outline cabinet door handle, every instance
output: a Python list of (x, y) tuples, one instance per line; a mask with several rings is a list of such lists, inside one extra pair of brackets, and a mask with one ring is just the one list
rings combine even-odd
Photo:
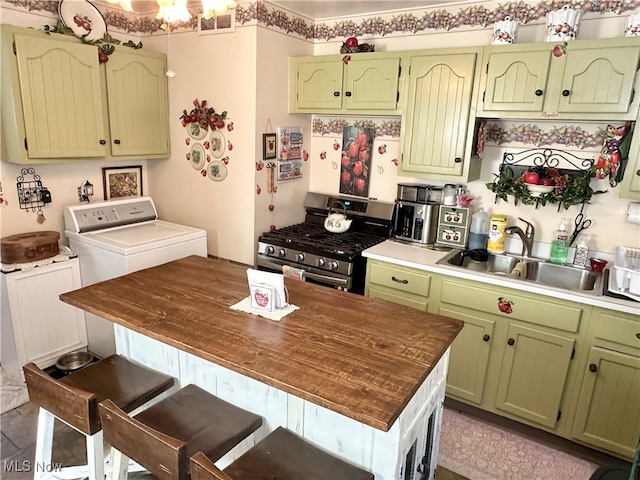
[(562, 91), (562, 95), (565, 97), (568, 97), (570, 94), (571, 93), (570, 90), (566, 90), (566, 89)]
[(394, 276), (391, 277), (392, 281), (403, 284), (408, 284), (409, 282), (408, 280), (404, 279), (399, 279)]
[(115, 139), (113, 142), (114, 144), (118, 145), (122, 142), (118, 139)]
[(513, 338), (509, 338), (507, 343), (509, 344), (507, 345), (513, 346), (515, 344), (515, 340)]
[(462, 162), (462, 158), (458, 157), (457, 156), (454, 160), (454, 163), (460, 163)]
[(640, 339), (640, 332), (639, 332), (635, 334), (636, 338)]
[(482, 337), (483, 341), (487, 342), (491, 339), (490, 335), (486, 334)]
[(589, 366), (589, 368), (590, 372), (595, 373), (597, 372), (598, 368), (596, 364), (592, 363)]
[(332, 94), (336, 97), (340, 96), (340, 92), (336, 91)]
[(102, 139), (100, 141), (99, 139), (99, 143), (100, 145), (104, 145), (106, 144), (106, 140)]
[(637, 170), (636, 173), (637, 176), (640, 176), (640, 170)]
[(352, 96), (352, 92), (348, 91), (346, 93), (345, 91), (345, 96), (350, 97)]
[(538, 89), (535, 91), (535, 95), (538, 96), (542, 96), (543, 94), (543, 90), (539, 89)]

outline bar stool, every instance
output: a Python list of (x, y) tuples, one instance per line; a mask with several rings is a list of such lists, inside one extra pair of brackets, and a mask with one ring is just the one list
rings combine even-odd
[(127, 466), (129, 457), (161, 480), (184, 480), (189, 478), (189, 457), (198, 452), (202, 452), (213, 461), (217, 461), (261, 426), (263, 421), (260, 416), (235, 406), (213, 395), (194, 385), (189, 385), (133, 417), (128, 415), (109, 399), (99, 404), (99, 413), (103, 428), (105, 441), (114, 447), (113, 478), (127, 478)]
[[(104, 449), (103, 436), (98, 411), (98, 403), (109, 398), (122, 409), (129, 412), (134, 410), (173, 386), (174, 378), (135, 364), (118, 355), (112, 355), (57, 380), (50, 376), (32, 363), (26, 364), (23, 368), (30, 400), (40, 407), (36, 440), (35, 465), (47, 466), (51, 464), (51, 458), (55, 418), (60, 419), (85, 435), (86, 441), (89, 476), (90, 480), (104, 480)], [(46, 468), (36, 468), (33, 479), (38, 479), (46, 474)]]
[(373, 474), (343, 461), (334, 456), (319, 449), (297, 435), (282, 427), (279, 427), (223, 470), (217, 468), (207, 456), (200, 452), (190, 458), (191, 472), (191, 480), (270, 480), (274, 479), (283, 480), (327, 479), (336, 480), (373, 480)]

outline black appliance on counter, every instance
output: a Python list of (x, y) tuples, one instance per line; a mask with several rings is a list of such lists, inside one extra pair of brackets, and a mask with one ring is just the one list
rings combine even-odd
[[(340, 195), (331, 195), (309, 192), (306, 197), (304, 206), (306, 211), (305, 222), (263, 233), (258, 240), (257, 267), (261, 270), (283, 273), (283, 266), (287, 265), (304, 270), (304, 281), (333, 287), (354, 293), (363, 294), (366, 274), (366, 259), (361, 255), (364, 250), (392, 237), (394, 204)], [(325, 229), (324, 222), (335, 202), (339, 202), (345, 206), (348, 219), (353, 220), (350, 229), (343, 233), (331, 233)]]

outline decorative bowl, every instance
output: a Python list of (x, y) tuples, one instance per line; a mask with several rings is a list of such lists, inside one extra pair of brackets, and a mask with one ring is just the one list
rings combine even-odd
[(549, 186), (529, 184), (526, 184), (527, 188), (529, 191), (532, 197), (538, 197), (543, 194), (552, 192), (555, 188), (555, 186)]

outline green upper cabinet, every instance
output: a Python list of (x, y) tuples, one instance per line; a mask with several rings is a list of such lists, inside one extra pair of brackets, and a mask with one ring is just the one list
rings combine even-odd
[(44, 43), (41, 38), (24, 35), (15, 35), (15, 48), (18, 66), (26, 142), (29, 158), (97, 157), (105, 155), (105, 133), (104, 129), (99, 64), (96, 49), (80, 44), (72, 44), (51, 39)]
[(399, 174), (403, 175), (441, 179), (459, 179), (467, 181), (475, 179), (479, 173), (479, 162), (471, 159), (474, 135), (475, 118), (473, 106), (477, 88), (477, 72), (481, 49), (451, 49), (449, 50), (436, 50), (428, 54), (417, 54), (409, 58), (409, 70), (405, 112), (403, 120), (403, 133), (401, 159), (399, 166)]
[(99, 64), (97, 46), (82, 43), (75, 37), (63, 35), (48, 35), (40, 31), (2, 24), (0, 28), (2, 75), (1, 108), (2, 132), (2, 160), (22, 164), (32, 164), (92, 159), (116, 159), (142, 157), (146, 159), (169, 157), (168, 84), (166, 74), (166, 58), (164, 54), (118, 46), (105, 64)]
[(519, 52), (505, 51), (496, 51), (488, 55), (487, 81), (483, 105), (484, 111), (542, 112), (551, 58), (551, 53), (548, 47), (538, 51)]
[(398, 107), (400, 66), (401, 60), (400, 55), (392, 54), (361, 53), (350, 55), (350, 61), (344, 61), (345, 55), (309, 57), (292, 57), (290, 67), (290, 95), (289, 112), (294, 113), (342, 113), (395, 114), (399, 114)]
[(478, 104), (478, 116), (509, 118), (530, 118), (580, 120), (635, 120), (638, 109), (638, 99), (634, 99), (634, 85), (640, 57), (640, 44), (635, 37), (592, 40), (577, 40), (563, 45), (551, 43), (520, 44), (486, 47), (484, 58), (485, 69), (484, 88)]
[(142, 56), (137, 52), (129, 52), (120, 47), (110, 58), (106, 65), (106, 75), (109, 121), (111, 137), (111, 151), (113, 156), (160, 155), (169, 155), (168, 99), (165, 55), (150, 55)]

